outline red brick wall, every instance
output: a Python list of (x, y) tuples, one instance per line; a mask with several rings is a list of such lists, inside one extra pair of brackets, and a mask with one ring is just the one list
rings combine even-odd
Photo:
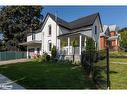
[(105, 47), (105, 40), (104, 36), (100, 36), (100, 49), (104, 49)]
[[(119, 42), (118, 39), (116, 44), (116, 40), (112, 40), (110, 44), (110, 49), (114, 50), (118, 50), (119, 46)], [(106, 48), (106, 40), (104, 36), (100, 36), (100, 49), (102, 49)], [(116, 32), (112, 31), (110, 33), (110, 37), (117, 35), (116, 34)]]

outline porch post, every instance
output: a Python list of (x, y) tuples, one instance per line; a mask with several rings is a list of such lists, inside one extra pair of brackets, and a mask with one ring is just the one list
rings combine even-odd
[(29, 59), (29, 50), (27, 45), (27, 59)]
[(68, 56), (70, 53), (70, 37), (68, 37)]
[(85, 35), (84, 43), (85, 51), (86, 49), (86, 37)]
[(61, 54), (61, 39), (59, 39), (59, 46), (58, 44), (59, 48), (59, 54)]
[(79, 43), (79, 55), (81, 55), (82, 49), (82, 35), (80, 33), (79, 40), (80, 38)]

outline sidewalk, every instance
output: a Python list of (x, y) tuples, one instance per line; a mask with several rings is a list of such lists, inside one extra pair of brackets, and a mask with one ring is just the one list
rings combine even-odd
[(20, 59), (10, 60), (4, 61), (0, 61), (0, 65), (12, 64), (20, 62), (27, 62), (32, 60), (33, 59), (28, 59), (24, 58), (26, 59)]
[(4, 76), (5, 75), (0, 74), (0, 90), (21, 90), (25, 89), (25, 88), (21, 86), (16, 83), (14, 82), (16, 81), (13, 81)]

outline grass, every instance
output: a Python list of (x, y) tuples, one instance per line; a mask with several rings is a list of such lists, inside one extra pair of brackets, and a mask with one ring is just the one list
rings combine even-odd
[(33, 62), (29, 62), (14, 64), (0, 66), (0, 73), (6, 76), (12, 80), (17, 80), (17, 83), (26, 88), (27, 89), (90, 89), (95, 88), (95, 87), (92, 81), (87, 79), (84, 74), (80, 66), (79, 65), (69, 64), (61, 64), (55, 63), (57, 64), (52, 63), (44, 64), (45, 63), (40, 63), (32, 61)]
[(114, 52), (110, 52), (110, 56), (127, 56), (127, 52), (121, 51), (117, 52), (119, 51), (112, 51)]
[(126, 62), (127, 63), (127, 59), (123, 58), (111, 58), (110, 63), (110, 73), (111, 85), (111, 89), (127, 89), (127, 64), (120, 64), (112, 63), (113, 62)]
[(127, 63), (127, 58), (110, 58), (110, 62), (112, 63), (113, 62), (122, 62)]

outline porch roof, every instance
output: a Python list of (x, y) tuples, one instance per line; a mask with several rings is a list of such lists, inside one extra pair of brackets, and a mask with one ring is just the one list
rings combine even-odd
[[(59, 35), (60, 36), (56, 36), (59, 38), (62, 37), (75, 35), (78, 34), (82, 34), (83, 31), (88, 31), (93, 29), (90, 28), (88, 29), (80, 30), (73, 32), (71, 32)], [(87, 35), (86, 34), (86, 36), (87, 36)]]
[(31, 41), (18, 44), (20, 45), (28, 46), (41, 45), (42, 42), (40, 41), (35, 40)]

